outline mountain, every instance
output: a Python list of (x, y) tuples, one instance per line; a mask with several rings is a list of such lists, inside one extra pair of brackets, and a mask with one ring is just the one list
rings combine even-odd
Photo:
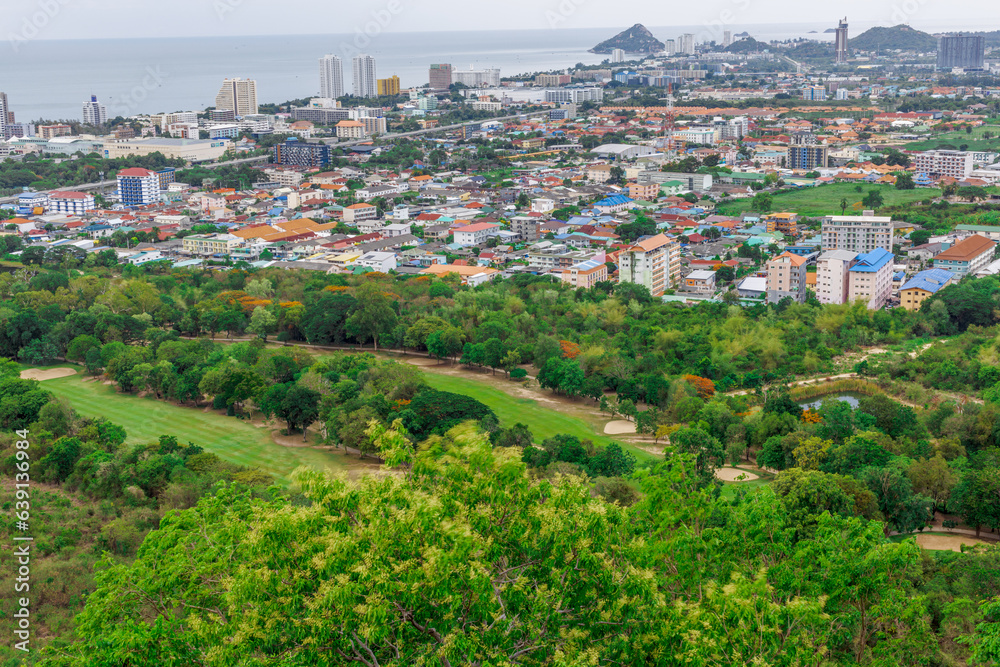
[(654, 37), (648, 29), (641, 24), (637, 24), (632, 27), (620, 33), (614, 37), (601, 43), (589, 51), (597, 54), (610, 54), (615, 49), (621, 49), (628, 53), (655, 53), (665, 50), (665, 45)]
[(906, 25), (899, 25), (892, 27), (875, 27), (850, 40), (849, 45), (851, 49), (863, 51), (910, 50), (921, 52), (933, 51), (937, 50), (937, 39), (929, 34), (912, 28)]
[(722, 51), (733, 53), (754, 53), (761, 52), (770, 48), (768, 44), (758, 41), (751, 37), (748, 37), (734, 42), (727, 47), (723, 48)]

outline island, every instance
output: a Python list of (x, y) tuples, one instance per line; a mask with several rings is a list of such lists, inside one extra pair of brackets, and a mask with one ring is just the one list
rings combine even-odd
[(600, 54), (610, 54), (618, 48), (628, 53), (656, 53), (665, 50), (665, 44), (656, 39), (648, 29), (643, 24), (637, 24), (613, 37), (599, 44), (590, 50), (591, 53)]

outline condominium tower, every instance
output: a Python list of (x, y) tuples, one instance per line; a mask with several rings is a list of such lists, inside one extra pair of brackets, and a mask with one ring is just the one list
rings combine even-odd
[(244, 116), (258, 114), (258, 106), (256, 86), (256, 80), (235, 78), (225, 80), (216, 98), (216, 108), (220, 110), (232, 110), (236, 116)]
[(452, 73), (452, 64), (431, 64), (429, 70), (429, 89), (437, 91), (444, 91), (450, 89), (453, 82)]
[(835, 43), (836, 55), (835, 59), (837, 63), (846, 63), (848, 59), (848, 53), (849, 35), (847, 18), (845, 17), (839, 24), (836, 30), (836, 38)]
[(338, 99), (344, 96), (343, 71), (343, 65), (342, 61), (338, 56), (332, 55), (326, 55), (319, 60), (320, 74), (320, 98)]
[(368, 98), (372, 98), (377, 96), (377, 86), (376, 63), (375, 59), (369, 55), (361, 54), (353, 58), (353, 93), (355, 97)]
[(107, 114), (105, 105), (98, 102), (97, 97), (92, 95), (90, 101), (82, 103), (82, 124), (97, 127), (104, 125), (107, 121)]

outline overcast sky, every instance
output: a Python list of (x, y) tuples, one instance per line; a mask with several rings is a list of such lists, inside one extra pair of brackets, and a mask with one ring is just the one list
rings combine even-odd
[[(361, 2), (302, 0), (116, 0), (3, 0), (0, 37), (6, 40), (19, 37), (49, 39), (141, 37), (226, 36), (273, 34), (343, 34), (368, 29), (409, 32), (457, 30), (608, 28), (608, 32), (640, 22), (650, 27), (723, 25), (740, 29), (766, 23), (822, 23), (832, 25), (845, 14), (858, 31), (871, 26), (905, 23), (929, 32), (959, 29), (1000, 30), (996, 0), (841, 0), (835, 3), (803, 2), (799, 0), (701, 0), (697, 2), (578, 0), (377, 0)], [(996, 20), (984, 26), (991, 16)]]

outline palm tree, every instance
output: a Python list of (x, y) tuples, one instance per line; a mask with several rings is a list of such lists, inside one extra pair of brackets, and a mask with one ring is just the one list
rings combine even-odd
[(842, 198), (840, 202), (840, 206), (842, 211), (842, 215), (846, 215), (846, 209), (849, 205), (847, 198)]

